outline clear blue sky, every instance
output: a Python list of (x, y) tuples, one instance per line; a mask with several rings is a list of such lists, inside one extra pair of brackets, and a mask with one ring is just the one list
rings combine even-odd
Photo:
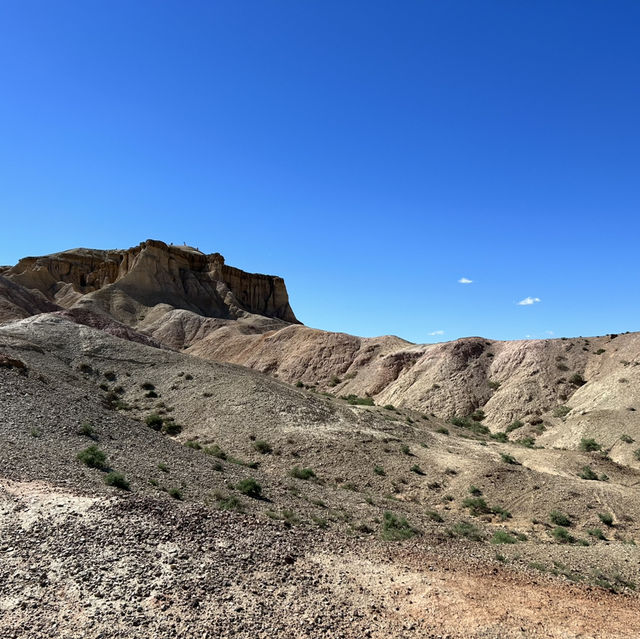
[[(0, 0), (0, 263), (77, 246), (122, 249), (148, 238), (190, 243), (207, 252), (221, 252), (230, 264), (251, 271), (279, 274), (286, 279), (294, 312), (308, 325), (363, 335), (396, 334), (420, 343), (476, 334), (501, 339), (558, 335), (584, 335), (640, 329), (639, 267), (640, 211), (640, 1), (447, 1), (153, 0)], [(541, 301), (518, 306), (526, 298)]]

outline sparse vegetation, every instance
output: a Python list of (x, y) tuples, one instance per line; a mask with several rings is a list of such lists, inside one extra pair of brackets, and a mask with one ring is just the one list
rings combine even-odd
[(498, 431), (500, 432), (492, 433), (490, 437), (495, 440), (501, 443), (505, 443), (509, 441), (509, 440), (508, 436), (506, 432)]
[(411, 526), (405, 517), (396, 515), (389, 511), (385, 511), (383, 516), (382, 531), (381, 537), (386, 541), (398, 541), (408, 539), (416, 535), (418, 531)]
[(174, 488), (171, 488), (167, 491), (170, 496), (175, 499), (179, 501), (183, 499), (183, 495), (181, 490), (176, 487), (172, 487)]
[(609, 513), (601, 512), (602, 513), (598, 513), (598, 517), (602, 523), (609, 527), (613, 527), (613, 515)]
[(553, 412), (553, 416), (559, 418), (564, 418), (571, 410), (572, 409), (568, 406), (564, 405), (559, 405), (554, 408)]
[(247, 496), (255, 499), (259, 499), (262, 494), (262, 488), (260, 484), (253, 478), (247, 478), (242, 480), (236, 485), (236, 489), (243, 494)]
[(374, 468), (374, 473), (377, 475), (381, 476), (385, 476), (386, 474), (383, 467), (379, 465), (376, 465)]
[(511, 455), (507, 453), (501, 453), (501, 458), (503, 462), (512, 465), (520, 465), (520, 463), (516, 458)]
[(220, 492), (216, 492), (214, 495), (214, 499), (216, 500), (218, 508), (221, 510), (230, 511), (236, 511), (240, 512), (244, 510), (242, 503), (236, 496), (232, 495), (226, 495)]
[(449, 430), (445, 427), (439, 427), (436, 431), (437, 433), (445, 435), (449, 435)]
[(601, 450), (602, 446), (595, 439), (591, 438), (582, 438), (579, 447), (581, 451), (588, 452), (592, 452)]
[(431, 510), (426, 512), (427, 517), (432, 521), (437, 523), (441, 523), (445, 521), (444, 520), (442, 516), (436, 511)]
[(118, 472), (113, 471), (108, 473), (107, 473), (104, 479), (105, 483), (106, 484), (126, 491), (130, 490), (130, 486), (129, 482), (124, 475)]
[(226, 452), (221, 449), (217, 444), (212, 444), (214, 445), (204, 447), (203, 450), (206, 454), (215, 457), (219, 459), (226, 460), (227, 456)]
[(494, 533), (490, 541), (493, 544), (514, 544), (518, 542), (517, 538), (516, 538), (507, 532), (502, 530), (498, 530), (494, 532)]
[(587, 383), (586, 382), (586, 381), (581, 374), (577, 373), (576, 373), (570, 377), (568, 381), (571, 384), (578, 387), (582, 386)]
[(524, 426), (523, 422), (519, 420), (517, 420), (513, 422), (504, 430), (507, 434)]
[(564, 526), (557, 526), (552, 532), (552, 536), (557, 543), (567, 544), (574, 543), (575, 539)]
[(626, 434), (622, 434), (620, 438), (621, 441), (628, 444), (634, 443), (635, 440), (633, 438)]
[(463, 521), (457, 523), (446, 529), (446, 534), (450, 537), (462, 537), (474, 541), (483, 541), (484, 536), (480, 529), (469, 522)]
[(83, 422), (79, 428), (77, 432), (78, 435), (84, 436), (94, 439), (96, 434), (94, 427), (88, 422)]
[(419, 475), (423, 475), (425, 474), (418, 464), (413, 464), (415, 465), (411, 466), (410, 471)]
[(550, 511), (549, 517), (551, 522), (557, 526), (566, 527), (571, 525), (571, 521), (569, 517), (563, 513), (557, 510)]
[(586, 480), (598, 480), (598, 476), (589, 465), (584, 465), (579, 473), (579, 478)]
[(269, 454), (273, 452), (272, 446), (267, 442), (263, 440), (258, 440), (253, 443), (254, 449), (258, 452), (262, 454)]
[(91, 445), (82, 451), (77, 455), (77, 459), (89, 467), (101, 470), (105, 470), (107, 457), (106, 454), (95, 445)]
[(302, 468), (297, 466), (292, 468), (290, 472), (290, 476), (297, 479), (305, 480), (309, 480), (315, 478), (316, 476), (315, 472), (310, 468)]
[(369, 397), (365, 397), (363, 398), (353, 394), (345, 396), (341, 396), (341, 398), (351, 405), (375, 406), (373, 398)]
[(164, 422), (162, 417), (156, 413), (151, 413), (145, 417), (145, 424), (154, 430), (159, 431), (161, 430)]

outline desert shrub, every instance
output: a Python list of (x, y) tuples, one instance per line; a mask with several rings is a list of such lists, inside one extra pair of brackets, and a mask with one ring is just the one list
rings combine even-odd
[(442, 516), (437, 512), (432, 510), (426, 512), (427, 517), (432, 521), (438, 523), (442, 523), (444, 520)]
[(602, 540), (606, 540), (606, 538), (601, 528), (595, 528), (593, 529), (587, 529), (587, 533), (591, 536), (597, 539)]
[(477, 487), (473, 485), (472, 484), (469, 488), (469, 492), (472, 496), (477, 497), (478, 497), (482, 495), (482, 490)]
[(91, 445), (82, 451), (77, 455), (77, 459), (89, 467), (104, 470), (106, 467), (106, 462), (107, 458), (106, 454), (95, 445)]
[(411, 466), (410, 471), (415, 473), (419, 475), (423, 475), (425, 474), (418, 464), (413, 464), (415, 465)]
[(184, 443), (184, 446), (196, 450), (200, 450), (202, 449), (202, 445), (197, 441), (193, 440), (189, 440)]
[(95, 430), (92, 425), (88, 422), (82, 423), (77, 432), (78, 435), (84, 436), (92, 438), (95, 438)]
[(620, 440), (625, 443), (629, 444), (634, 442), (634, 439), (628, 435), (627, 434), (623, 434), (622, 436), (621, 434)]
[(382, 531), (382, 538), (387, 541), (397, 541), (411, 538), (417, 534), (417, 530), (411, 526), (405, 517), (396, 515), (389, 511), (385, 511), (383, 516)]
[(214, 497), (220, 510), (241, 511), (243, 510), (243, 506), (241, 501), (237, 497), (233, 495), (225, 495), (219, 492), (214, 493)]
[(469, 522), (463, 521), (455, 524), (446, 530), (446, 534), (450, 537), (461, 537), (466, 538), (472, 541), (480, 541), (484, 538), (482, 532), (475, 526)]
[(163, 418), (159, 415), (155, 413), (151, 413), (145, 417), (145, 424), (154, 430), (158, 431), (162, 429), (163, 423)]
[(571, 543), (575, 542), (575, 539), (569, 532), (566, 528), (561, 526), (557, 526), (552, 532), (552, 535), (555, 541), (559, 543)]
[(151, 391), (155, 389), (155, 387), (153, 383), (147, 381), (147, 382), (142, 383), (141, 386), (142, 389), (147, 391)]
[(504, 521), (511, 518), (512, 517), (511, 513), (507, 510), (500, 506), (492, 506), (491, 509), (492, 513), (496, 515), (499, 515), (501, 520)]
[(379, 465), (376, 465), (374, 468), (374, 473), (380, 476), (385, 476), (386, 474), (383, 467)]
[(534, 448), (535, 444), (535, 439), (532, 437), (525, 437), (518, 440), (517, 441), (518, 444), (527, 448)]
[(634, 451), (634, 455), (635, 459), (640, 461), (640, 448), (639, 448)]
[(261, 497), (262, 492), (262, 488), (260, 484), (253, 478), (247, 478), (242, 480), (236, 485), (236, 489), (243, 494), (252, 498), (257, 499)]
[(181, 490), (175, 487), (168, 490), (168, 494), (173, 498), (177, 500), (181, 500), (183, 499), (183, 495)]
[(269, 454), (273, 452), (272, 446), (267, 442), (263, 440), (258, 440), (254, 442), (253, 446), (256, 451), (262, 454)]
[(437, 433), (445, 435), (449, 435), (449, 430), (445, 427), (439, 427), (436, 431)]
[(519, 420), (516, 420), (510, 424), (505, 430), (507, 434), (511, 432), (524, 426), (523, 422)]
[(123, 474), (113, 471), (107, 474), (104, 479), (105, 484), (124, 490), (130, 490), (130, 485), (128, 481)]
[(570, 377), (568, 381), (573, 385), (577, 386), (581, 386), (587, 383), (586, 382), (586, 381), (581, 374), (577, 373), (576, 373)]
[(341, 398), (347, 401), (351, 405), (356, 405), (375, 406), (373, 398), (367, 397), (362, 398), (353, 394), (345, 396), (341, 396)]
[(600, 348), (595, 351), (596, 356), (597, 355), (600, 355), (606, 352), (606, 350), (602, 348)]
[(518, 540), (513, 536), (507, 532), (500, 530), (496, 530), (489, 543), (496, 544), (515, 544)]
[(493, 390), (498, 390), (500, 386), (500, 382), (491, 380), (488, 382), (488, 386)]
[(474, 516), (478, 516), (484, 514), (492, 514), (492, 509), (488, 505), (484, 498), (480, 497), (476, 497), (472, 498), (465, 498), (462, 503), (463, 507), (470, 509), (470, 514)]
[(471, 418), (472, 420), (476, 421), (480, 421), (485, 420), (486, 416), (483, 410), (479, 409), (477, 409), (472, 413)]
[(402, 445), (401, 448), (401, 452), (406, 455), (411, 455), (410, 448), (408, 445)]
[(552, 510), (549, 515), (550, 521), (554, 524), (562, 527), (571, 526), (571, 521), (569, 517), (563, 513), (557, 510)]
[(519, 463), (516, 458), (515, 459), (512, 455), (505, 453), (501, 453), (501, 458), (503, 462), (508, 464), (515, 465), (520, 465), (520, 461)]
[(304, 384), (301, 380), (297, 381), (295, 386), (298, 388), (300, 388), (304, 387)]
[(598, 480), (598, 476), (589, 465), (584, 465), (579, 473), (579, 477), (585, 480)]
[(560, 418), (564, 418), (571, 410), (572, 409), (568, 406), (564, 405), (559, 405), (554, 408), (553, 413), (554, 417)]
[(116, 377), (116, 373), (113, 371), (108, 371), (104, 373), (104, 377), (109, 381), (115, 381), (117, 376)]
[(387, 404), (382, 407), (387, 410), (394, 411), (396, 410), (394, 405), (392, 404)]
[(342, 380), (337, 375), (333, 375), (330, 379), (329, 384), (330, 387), (334, 387), (341, 383)]
[(213, 444), (213, 445), (205, 447), (203, 449), (206, 454), (215, 457), (219, 459), (225, 460), (227, 459), (227, 455), (217, 444)]
[(182, 430), (182, 426), (171, 420), (166, 420), (162, 428), (162, 432), (170, 436), (178, 435)]
[(509, 440), (508, 436), (506, 432), (501, 432), (501, 431), (495, 433), (491, 435), (491, 438), (499, 442), (504, 443), (508, 442)]
[(602, 512), (603, 513), (598, 513), (598, 516), (601, 522), (607, 526), (612, 527), (613, 525), (613, 517), (610, 513), (606, 513)]
[(157, 464), (158, 469), (162, 471), (163, 472), (168, 473), (169, 471), (169, 469), (166, 463), (162, 462), (161, 462)]
[(581, 451), (588, 452), (592, 452), (601, 450), (602, 446), (595, 439), (591, 438), (582, 438), (579, 447)]
[(289, 473), (291, 477), (303, 480), (309, 480), (316, 477), (315, 472), (310, 468), (303, 468), (296, 466)]

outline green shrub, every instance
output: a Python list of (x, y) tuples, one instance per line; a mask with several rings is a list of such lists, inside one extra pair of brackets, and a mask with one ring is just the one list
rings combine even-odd
[(162, 432), (170, 436), (174, 436), (178, 434), (182, 431), (182, 426), (178, 424), (171, 420), (167, 420), (162, 427)]
[(432, 511), (427, 511), (426, 516), (432, 521), (438, 523), (442, 523), (444, 520), (442, 516), (438, 513), (438, 512), (430, 510)]
[(497, 432), (493, 434), (492, 433), (491, 438), (499, 442), (504, 443), (508, 442), (509, 440), (508, 436), (506, 432)]
[(374, 468), (374, 473), (380, 476), (385, 476), (386, 474), (383, 467), (379, 465), (376, 465)]
[(95, 431), (92, 425), (88, 422), (84, 422), (79, 428), (77, 432), (78, 435), (84, 436), (92, 438), (95, 438)]
[(511, 432), (524, 426), (523, 422), (519, 420), (516, 420), (505, 429), (505, 430), (507, 434)]
[(300, 380), (296, 382), (296, 386), (297, 388), (301, 388), (304, 387), (304, 383)]
[(208, 455), (215, 457), (219, 459), (226, 460), (227, 456), (226, 452), (221, 449), (217, 444), (215, 444), (206, 447), (202, 450)]
[(113, 471), (107, 474), (104, 479), (105, 483), (110, 486), (113, 486), (120, 489), (129, 491), (130, 485), (128, 481), (123, 474)]
[(401, 452), (406, 455), (411, 455), (410, 448), (408, 445), (402, 445), (401, 448)]
[(392, 404), (387, 404), (382, 407), (387, 410), (394, 411), (396, 410), (394, 405)]
[(297, 466), (290, 470), (290, 476), (298, 479), (305, 480), (309, 480), (316, 477), (315, 472), (310, 468), (301, 468)]
[(95, 445), (91, 445), (82, 451), (77, 455), (77, 459), (89, 467), (104, 470), (106, 469), (106, 462), (107, 458), (106, 454)]
[(254, 442), (253, 446), (256, 451), (262, 454), (269, 454), (273, 452), (272, 446), (267, 442), (263, 440), (258, 440)]
[(253, 478), (247, 478), (242, 480), (236, 485), (236, 489), (243, 494), (247, 496), (256, 499), (260, 499), (262, 492), (262, 488), (260, 484)]
[(145, 417), (145, 421), (146, 425), (152, 428), (153, 430), (160, 431), (163, 425), (163, 418), (156, 413), (152, 413)]
[(449, 435), (449, 430), (445, 427), (439, 427), (436, 431), (437, 433), (445, 435)]
[(483, 410), (479, 409), (477, 409), (472, 413), (471, 418), (472, 420), (476, 421), (480, 421), (485, 420), (486, 416)]
[(236, 496), (232, 495), (225, 495), (221, 493), (217, 492), (214, 495), (214, 497), (220, 510), (239, 511), (239, 512), (243, 510), (243, 506), (240, 500)]
[(469, 498), (465, 498), (462, 503), (463, 507), (470, 509), (470, 514), (474, 516), (478, 516), (484, 514), (491, 514), (493, 510), (489, 507), (484, 498), (480, 497), (471, 497)]
[(587, 532), (589, 535), (597, 539), (602, 540), (606, 540), (606, 538), (601, 528), (595, 528), (593, 529), (588, 529)]
[(153, 383), (147, 381), (147, 382), (142, 383), (141, 386), (142, 389), (147, 391), (151, 391), (155, 389), (155, 387)]
[(473, 541), (480, 541), (484, 538), (482, 532), (475, 526), (469, 522), (463, 521), (455, 524), (445, 531), (449, 537), (463, 537)]
[(341, 398), (347, 401), (351, 405), (356, 405), (375, 406), (373, 398), (368, 397), (362, 398), (353, 394), (345, 396), (341, 396)]
[(598, 480), (598, 476), (592, 469), (589, 465), (584, 465), (579, 473), (579, 477), (585, 480)]
[(168, 490), (168, 494), (173, 498), (177, 500), (181, 500), (183, 499), (183, 495), (180, 489), (179, 489), (175, 487)]
[(488, 382), (488, 386), (493, 390), (498, 390), (500, 386), (500, 382), (491, 380)]
[(634, 451), (634, 455), (635, 459), (640, 461), (640, 448), (639, 448)]
[(501, 458), (503, 462), (508, 464), (515, 465), (520, 465), (520, 461), (519, 463), (512, 455), (505, 453), (501, 453)]
[(613, 517), (610, 513), (606, 513), (602, 512), (603, 513), (597, 513), (599, 518), (602, 523), (609, 527), (613, 527)]
[(564, 418), (571, 410), (572, 409), (568, 406), (564, 405), (559, 405), (554, 408), (553, 413), (554, 417), (560, 418)]
[(386, 541), (396, 541), (408, 539), (416, 535), (418, 531), (411, 526), (405, 517), (396, 515), (389, 511), (385, 511), (383, 516), (382, 531), (382, 538)]
[(569, 532), (565, 527), (559, 526), (552, 531), (552, 535), (555, 541), (559, 543), (574, 543), (575, 539)]
[(194, 440), (189, 440), (184, 443), (184, 446), (196, 450), (201, 450), (202, 448), (201, 444), (198, 441)]
[(167, 473), (169, 472), (169, 469), (166, 463), (163, 462), (159, 462), (157, 466), (160, 471)]
[(482, 490), (477, 487), (473, 485), (472, 484), (469, 488), (469, 493), (475, 497), (478, 497), (482, 495)]
[(414, 464), (410, 469), (410, 471), (415, 473), (419, 475), (423, 475), (425, 474), (418, 464)]
[(581, 374), (577, 373), (576, 373), (570, 377), (568, 381), (573, 385), (578, 386), (578, 387), (583, 385), (586, 384), (586, 381)]
[(497, 530), (494, 534), (490, 541), (493, 544), (515, 544), (518, 540), (507, 532), (501, 530)]
[(634, 439), (628, 435), (627, 434), (623, 434), (622, 436), (621, 434), (620, 440), (625, 443), (629, 444), (634, 442)]
[(595, 439), (591, 438), (582, 438), (579, 447), (581, 451), (588, 452), (592, 452), (601, 450), (602, 446)]
[(572, 526), (571, 521), (569, 517), (563, 513), (557, 510), (552, 510), (549, 515), (550, 521), (554, 524), (561, 527)]
[(532, 437), (525, 437), (518, 440), (517, 441), (518, 444), (527, 448), (534, 448), (535, 444), (535, 439)]

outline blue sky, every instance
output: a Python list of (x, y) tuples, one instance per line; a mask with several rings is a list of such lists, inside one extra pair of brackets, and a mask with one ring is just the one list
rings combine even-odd
[(295, 312), (306, 325), (364, 335), (395, 334), (420, 343), (476, 334), (498, 339), (599, 334), (639, 329), (638, 260), (640, 181), (640, 3), (633, 1), (345, 1), (258, 0), (254, 1), (3, 0), (0, 9), (0, 263), (77, 246), (124, 248), (148, 238), (190, 243), (207, 252), (221, 252), (232, 266), (284, 276)]

